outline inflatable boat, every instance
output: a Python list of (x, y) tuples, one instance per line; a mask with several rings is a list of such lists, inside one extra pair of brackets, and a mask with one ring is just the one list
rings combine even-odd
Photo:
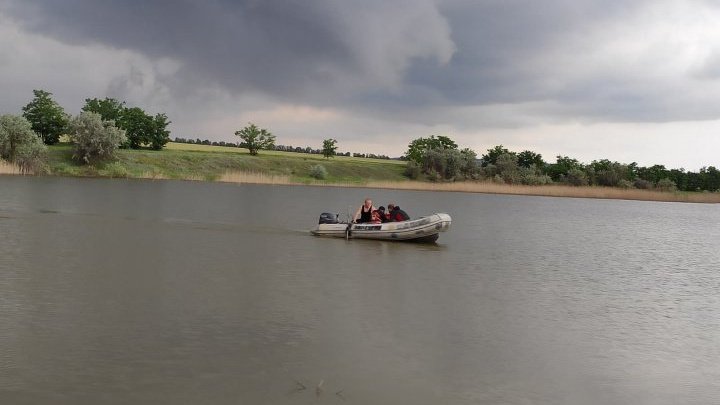
[(437, 213), (411, 220), (399, 222), (391, 222), (378, 224), (372, 223), (350, 223), (337, 221), (338, 214), (322, 213), (317, 227), (311, 231), (312, 235), (353, 239), (369, 239), (422, 242), (434, 242), (439, 238), (439, 233), (447, 231), (450, 227), (452, 220), (449, 214)]

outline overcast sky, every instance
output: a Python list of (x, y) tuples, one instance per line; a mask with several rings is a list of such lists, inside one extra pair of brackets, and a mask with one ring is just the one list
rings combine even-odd
[(166, 112), (172, 121), (172, 136), (231, 141), (234, 132), (251, 121), (275, 133), (278, 144), (320, 147), (323, 138), (336, 137), (341, 150), (400, 156), (412, 139), (437, 134), (450, 136), (462, 147), (470, 147), (480, 153), (499, 143), (515, 151), (534, 150), (553, 163), (557, 154), (568, 155), (586, 162), (601, 158), (695, 170), (703, 166), (720, 166), (720, 4), (709, 0), (550, 0), (542, 1), (484, 0), (256, 0), (158, 1), (0, 0), (0, 113), (17, 113), (31, 100), (33, 88), (49, 90), (69, 113), (77, 114), (87, 97), (113, 97), (141, 107), (150, 113)]

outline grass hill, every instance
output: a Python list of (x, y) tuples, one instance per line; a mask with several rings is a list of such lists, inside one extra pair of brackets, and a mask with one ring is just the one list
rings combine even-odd
[(72, 160), (72, 152), (70, 144), (62, 144), (49, 147), (49, 169), (51, 175), (113, 177), (185, 179), (214, 181), (239, 173), (250, 174), (285, 179), (289, 182), (309, 183), (315, 180), (310, 175), (310, 168), (315, 165), (322, 165), (327, 171), (326, 182), (339, 183), (363, 184), (369, 181), (407, 181), (403, 174), (405, 163), (400, 161), (372, 159), (338, 156), (327, 159), (321, 155), (290, 152), (270, 151), (262, 151), (256, 156), (249, 155), (247, 149), (227, 147), (176, 143), (170, 142), (162, 151), (122, 149), (118, 151), (116, 160), (92, 165), (81, 165)]

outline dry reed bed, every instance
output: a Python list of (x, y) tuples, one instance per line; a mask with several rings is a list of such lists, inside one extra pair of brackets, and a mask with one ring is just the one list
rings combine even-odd
[(298, 185), (303, 183), (291, 181), (290, 176), (284, 175), (274, 175), (257, 172), (249, 172), (229, 171), (220, 176), (216, 181), (234, 183), (257, 184), (286, 185)]
[[(255, 172), (249, 172), (229, 171), (220, 176), (216, 181), (234, 183), (282, 185), (306, 185), (336, 187), (374, 188), (385, 189), (481, 193), (562, 197), (655, 201), (705, 203), (720, 203), (720, 193), (702, 193), (664, 192), (648, 190), (611, 188), (607, 187), (576, 187), (559, 185), (530, 186), (498, 184), (490, 182), (471, 182), (433, 183), (413, 181), (370, 181), (362, 184), (352, 183), (315, 181), (310, 183), (295, 181), (288, 175), (277, 175)], [(17, 165), (0, 160), (0, 174), (18, 175), (25, 174)], [(167, 179), (163, 174), (154, 172), (147, 172), (138, 177), (149, 179)], [(206, 179), (199, 176), (189, 176), (186, 180), (202, 181)]]
[[(362, 184), (354, 183), (339, 183), (317, 181), (308, 184), (317, 186), (373, 188), (407, 190), (459, 192), (522, 195), (607, 199), (675, 202), (710, 203), (720, 203), (720, 193), (701, 193), (665, 192), (650, 190), (611, 188), (607, 187), (577, 187), (561, 185), (553, 185), (533, 186), (498, 184), (490, 182), (472, 182), (432, 183), (412, 181), (395, 182), (387, 181), (371, 181)], [(221, 176), (217, 181), (237, 183), (286, 185), (309, 185), (302, 182), (294, 181), (288, 176), (279, 176), (260, 173), (244, 172), (228, 172)]]
[(5, 161), (0, 159), (0, 174), (18, 175), (25, 174), (18, 165), (11, 163)]

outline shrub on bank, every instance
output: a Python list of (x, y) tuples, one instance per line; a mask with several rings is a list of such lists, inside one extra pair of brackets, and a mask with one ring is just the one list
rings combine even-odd
[(403, 175), (413, 180), (415, 180), (419, 177), (421, 173), (421, 169), (419, 165), (413, 161), (408, 161), (405, 169)]
[(618, 187), (624, 189), (631, 189), (634, 187), (632, 182), (631, 182), (628, 180), (623, 179), (618, 182)]
[(327, 169), (323, 166), (318, 164), (311, 167), (309, 173), (310, 177), (320, 180), (325, 180), (328, 174)]
[(39, 173), (45, 171), (45, 161), (47, 154), (47, 148), (33, 130), (29, 121), (23, 117), (8, 114), (0, 116), (0, 158), (4, 159), (19, 166), (21, 171), (25, 173)]
[(567, 174), (561, 177), (561, 181), (573, 186), (585, 186), (589, 185), (587, 175), (583, 170), (574, 168), (569, 170)]
[(125, 131), (116, 127), (113, 121), (103, 121), (100, 114), (92, 112), (83, 112), (72, 119), (69, 124), (70, 139), (74, 144), (74, 149), (73, 158), (87, 164), (96, 159), (104, 159), (113, 157), (115, 152), (126, 140), (126, 136)]
[(651, 182), (644, 179), (638, 178), (633, 183), (634, 187), (638, 189), (651, 189), (654, 187), (653, 186)]
[(657, 190), (668, 192), (672, 192), (677, 191), (677, 188), (675, 182), (668, 178), (664, 178), (660, 180), (659, 180), (656, 186)]
[(537, 171), (534, 166), (532, 167), (522, 167), (519, 169), (520, 175), (520, 182), (524, 185), (544, 185), (552, 183), (552, 179), (548, 175), (540, 174), (538, 170)]
[(104, 169), (100, 171), (100, 174), (106, 176), (114, 178), (125, 178), (129, 176), (129, 174), (125, 166), (118, 162), (113, 162), (105, 165)]

